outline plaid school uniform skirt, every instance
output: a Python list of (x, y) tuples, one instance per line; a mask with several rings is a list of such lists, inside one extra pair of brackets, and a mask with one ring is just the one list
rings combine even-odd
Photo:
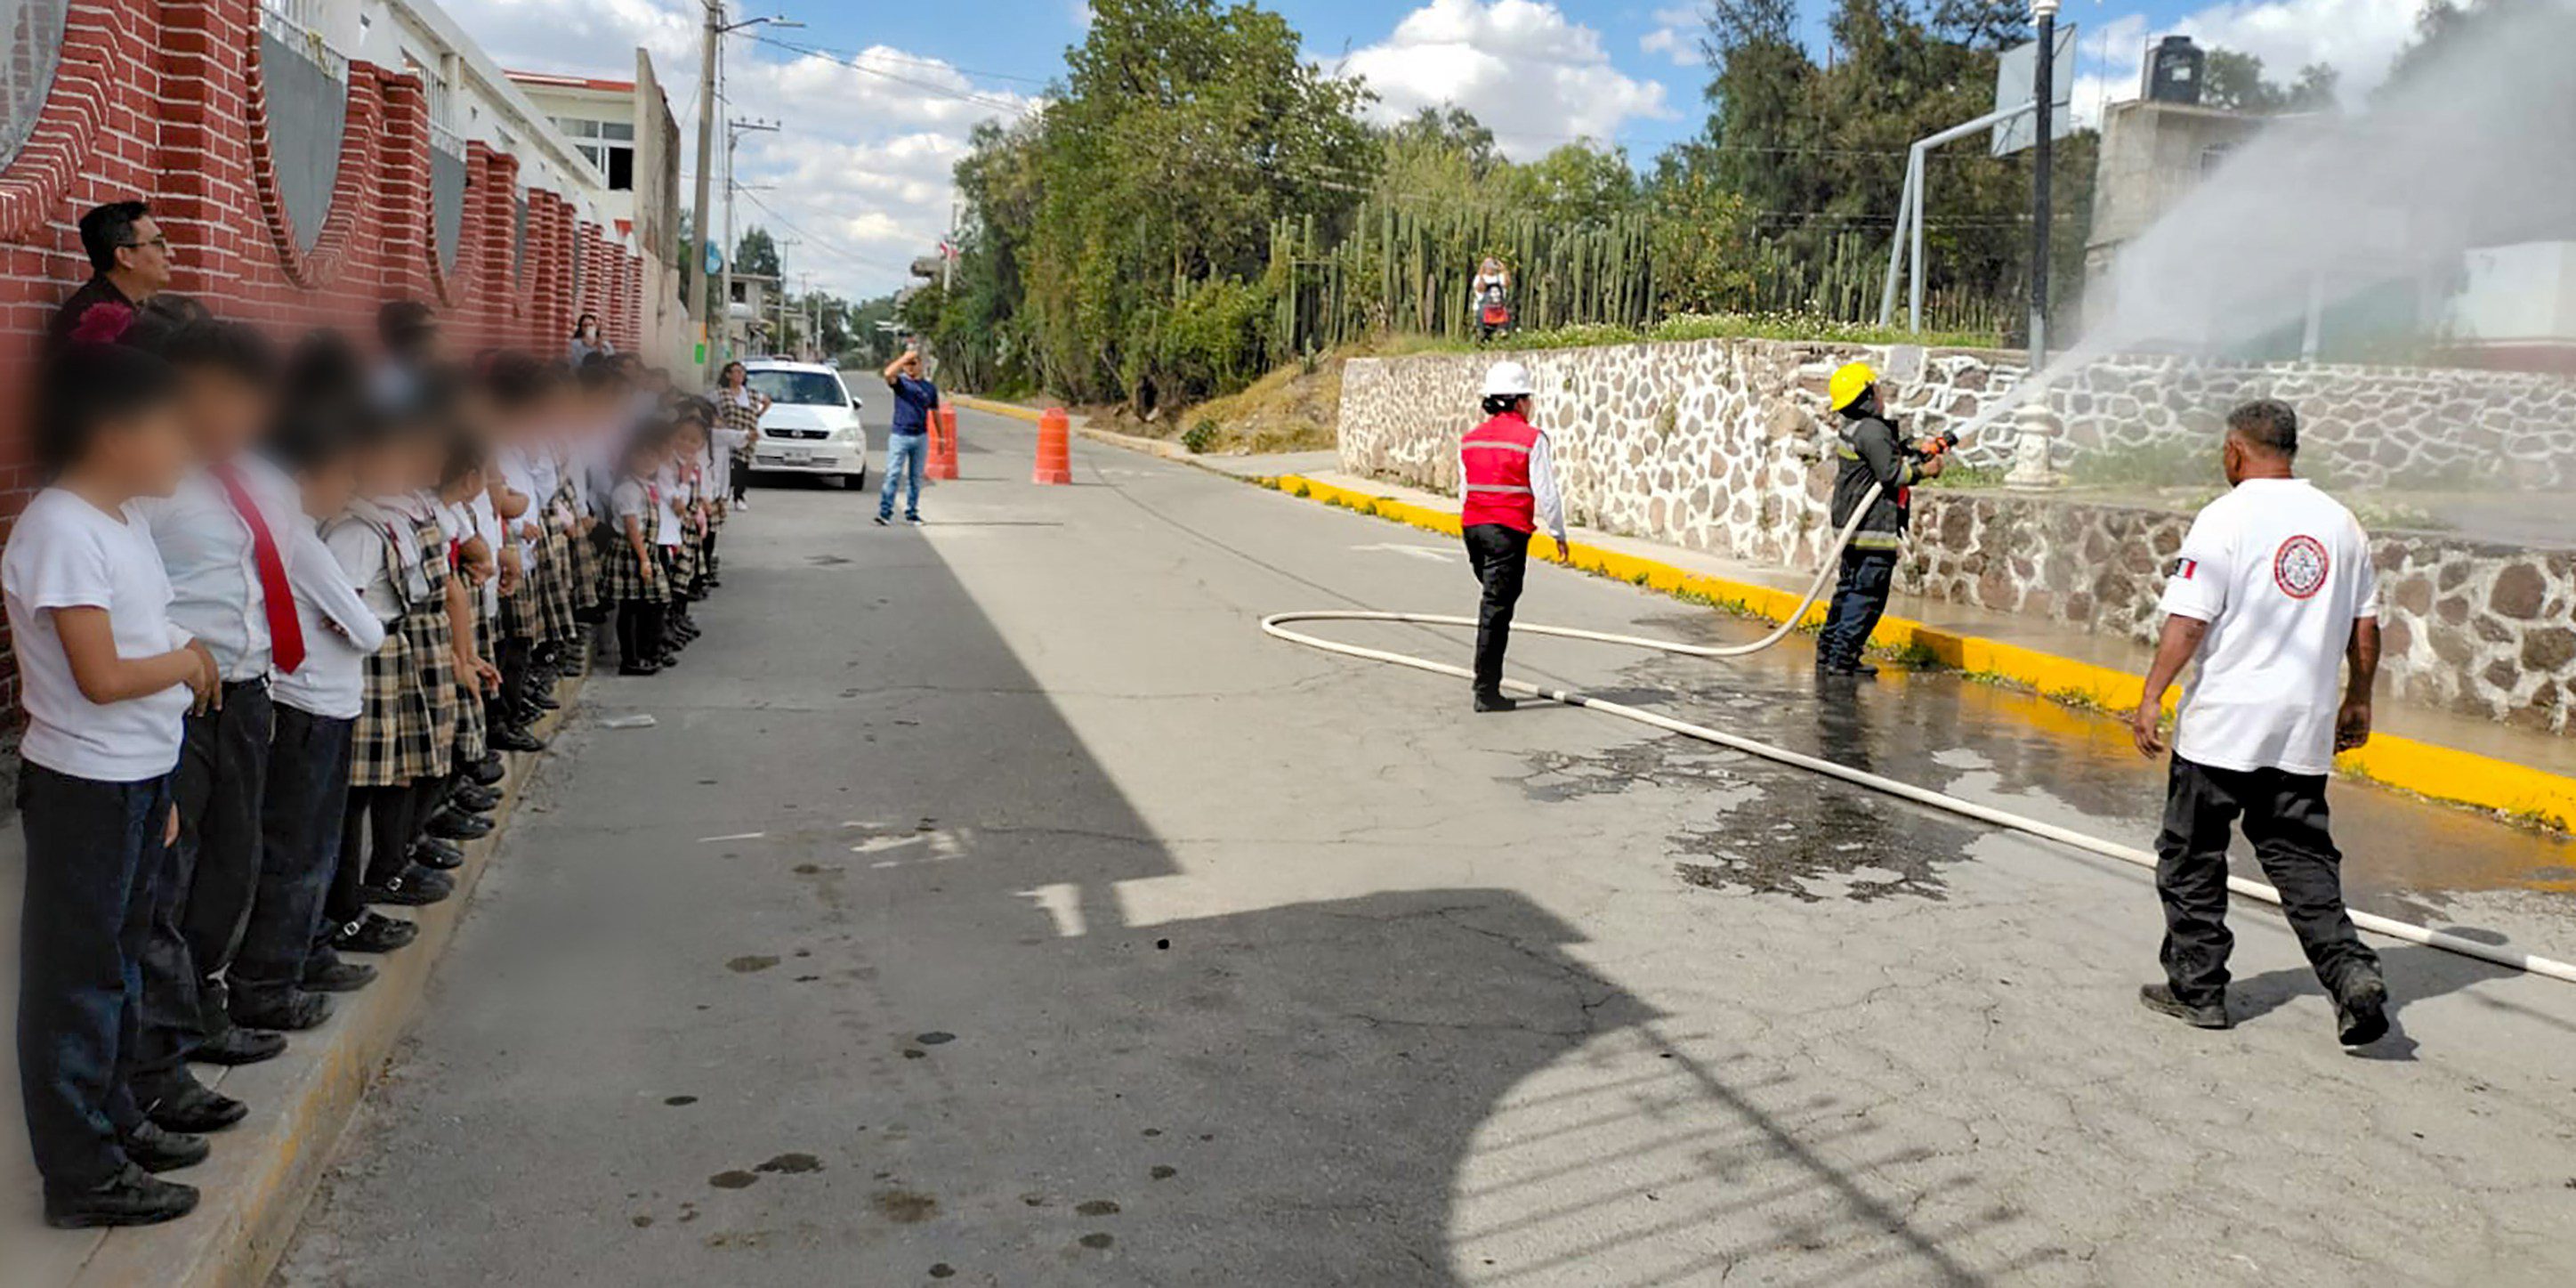
[[(665, 602), (668, 598), (667, 581), (647, 581), (642, 566), (630, 543), (621, 541), (604, 553), (603, 596), (611, 602)], [(648, 545), (646, 557), (656, 557)]]
[[(458, 678), (458, 718), (456, 728), (455, 756), (461, 762), (482, 760), (490, 751), (488, 732), (483, 696), (474, 677), (461, 674)], [(483, 610), (479, 590), (469, 589), (473, 620), (473, 646), (476, 656), (488, 661), (493, 657), (490, 625)]]
[(550, 642), (568, 642), (578, 637), (579, 625), (575, 615), (572, 566), (569, 541), (565, 534), (549, 527), (538, 547), (541, 574), (537, 579), (540, 639)]
[(591, 536), (571, 535), (566, 538), (571, 558), (572, 579), (571, 584), (576, 614), (593, 610), (604, 600), (601, 589), (602, 567), (597, 542)]
[(445, 596), (450, 574), (446, 536), (432, 523), (417, 528), (421, 556), (429, 587), (428, 594), (406, 614), (401, 626), (413, 649), (428, 736), (428, 768), (420, 777), (444, 776), (452, 767), (459, 721), (461, 690), (456, 666), (453, 629), (446, 614)]
[(681, 544), (663, 548), (668, 552), (672, 575), (671, 586), (675, 598), (692, 599), (698, 597), (695, 590), (702, 566), (701, 539), (684, 531)]
[(362, 710), (353, 730), (351, 785), (357, 787), (401, 786), (428, 775), (431, 750), (426, 710), (417, 691), (419, 671), (409, 635), (397, 623), (378, 650), (365, 659)]

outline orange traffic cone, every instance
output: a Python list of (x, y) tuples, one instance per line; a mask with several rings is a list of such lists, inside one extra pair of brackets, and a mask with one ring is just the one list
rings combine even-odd
[(931, 437), (929, 458), (925, 466), (925, 477), (935, 480), (954, 480), (960, 477), (958, 458), (957, 413), (953, 406), (942, 403), (934, 411), (931, 421)]
[(1033, 483), (1045, 485), (1066, 485), (1071, 483), (1069, 448), (1070, 427), (1068, 414), (1062, 408), (1050, 408), (1041, 415)]

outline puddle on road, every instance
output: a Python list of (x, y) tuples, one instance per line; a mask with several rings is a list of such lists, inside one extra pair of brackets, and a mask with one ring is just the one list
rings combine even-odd
[[(1816, 688), (1805, 649), (1787, 648), (1736, 663), (1649, 656), (1626, 667), (1595, 695), (1684, 718), (1937, 790), (2071, 822), (2085, 831), (2151, 848), (2161, 812), (2166, 766), (2137, 757), (2122, 720), (1947, 674), (1892, 672), (1824, 699)], [(1700, 886), (1819, 898), (1941, 897), (1940, 868), (1963, 858), (1985, 827), (1680, 736), (1648, 738), (1592, 755), (1537, 751), (1515, 783), (1535, 800), (1556, 802), (1653, 786), (1693, 792), (1686, 825), (1667, 839), (1680, 881)], [(2333, 792), (2335, 834), (2346, 852), (2345, 877), (2356, 904), (2439, 912), (2448, 896), (2494, 890), (2576, 894), (2576, 841), (2358, 783), (2338, 781)], [(1742, 628), (1692, 613), (1647, 619), (1643, 633), (1714, 643)], [(2240, 839), (2237, 871), (2261, 876)]]

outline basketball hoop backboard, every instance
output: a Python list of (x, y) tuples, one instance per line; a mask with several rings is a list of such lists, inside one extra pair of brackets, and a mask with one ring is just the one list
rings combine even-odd
[[(2033, 102), (2037, 41), (2031, 41), (2003, 52), (1999, 57), (1995, 105), (1998, 112), (2015, 110)], [(2072, 130), (2070, 105), (2075, 72), (2077, 27), (2071, 24), (2055, 29), (2056, 50), (2052, 70), (2053, 89), (2052, 138), (2065, 138)], [(1991, 154), (2000, 158), (2033, 146), (2037, 137), (2032, 114), (2024, 113), (1996, 126), (1992, 134)]]

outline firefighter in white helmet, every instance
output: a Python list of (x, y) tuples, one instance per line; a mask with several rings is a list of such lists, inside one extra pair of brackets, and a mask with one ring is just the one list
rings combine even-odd
[(1568, 555), (1563, 509), (1547, 436), (1528, 421), (1535, 387), (1525, 365), (1509, 360), (1496, 363), (1485, 376), (1481, 404), (1489, 419), (1462, 436), (1460, 448), (1461, 525), (1469, 561), (1482, 587), (1474, 663), (1473, 709), (1480, 712), (1509, 711), (1517, 704), (1500, 692), (1502, 669), (1515, 607), (1522, 590), (1530, 540), (1542, 523), (1553, 538), (1560, 561)]

